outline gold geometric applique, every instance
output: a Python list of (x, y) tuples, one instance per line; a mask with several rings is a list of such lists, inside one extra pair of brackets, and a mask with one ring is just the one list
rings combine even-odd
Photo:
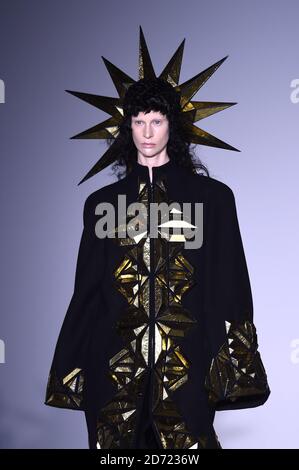
[(82, 401), (83, 397), (84, 375), (82, 369), (78, 368), (75, 368), (60, 381), (57, 376), (57, 375), (53, 369), (50, 371), (48, 381), (46, 393), (46, 399), (45, 403), (48, 405), (59, 407), (74, 409), (81, 409)]
[[(138, 402), (141, 396), (145, 396), (146, 376), (149, 370), (153, 372), (152, 391), (152, 409), (153, 423), (162, 448), (204, 448), (207, 443), (205, 436), (192, 436), (172, 398), (176, 391), (188, 381), (188, 373), (191, 363), (177, 343), (178, 339), (185, 338), (197, 322), (182, 304), (182, 296), (195, 284), (194, 275), (194, 268), (182, 253), (184, 242), (171, 242), (161, 237), (150, 239), (145, 229), (145, 235), (136, 242), (129, 237), (120, 239), (115, 238), (115, 242), (128, 247), (126, 254), (114, 272), (116, 289), (127, 299), (127, 306), (115, 328), (124, 341), (124, 347), (109, 361), (109, 376), (117, 388), (116, 394), (100, 411), (97, 424), (97, 447), (101, 449), (108, 448), (131, 448), (138, 422)], [(158, 180), (154, 186), (155, 202), (168, 201), (165, 186), (162, 180)], [(140, 180), (138, 202), (143, 202), (149, 211), (149, 195), (147, 185)], [(154, 291), (153, 309), (155, 318), (150, 318), (150, 285)], [(149, 362), (150, 358), (149, 353), (150, 343), (153, 339), (153, 363)], [(150, 260), (150, 246), (153, 251), (152, 258), (152, 274)]]
[(216, 357), (212, 359), (209, 372), (206, 378), (205, 385), (209, 393), (209, 400), (213, 405), (221, 407), (226, 403), (258, 398), (268, 393), (269, 389), (266, 374), (258, 349), (256, 329), (253, 323), (248, 320), (244, 320), (243, 322), (239, 323), (235, 321), (225, 322), (227, 335), (225, 343), (221, 347)]

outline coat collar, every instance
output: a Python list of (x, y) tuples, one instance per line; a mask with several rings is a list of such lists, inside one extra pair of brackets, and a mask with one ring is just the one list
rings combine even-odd
[[(174, 170), (176, 166), (174, 162), (170, 159), (169, 161), (159, 166), (152, 167), (152, 184), (156, 183), (157, 181), (166, 177)], [(147, 165), (143, 165), (137, 161), (134, 161), (131, 173), (132, 176), (138, 176), (142, 180), (149, 184), (150, 184), (150, 174), (149, 169)]]

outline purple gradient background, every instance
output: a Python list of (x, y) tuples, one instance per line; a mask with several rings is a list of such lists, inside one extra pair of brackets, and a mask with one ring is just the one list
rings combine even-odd
[(88, 447), (84, 413), (50, 408), (43, 404), (47, 378), (57, 337), (73, 291), (75, 267), (82, 226), (83, 202), (91, 192), (115, 180), (110, 168), (81, 185), (76, 185), (103, 153), (106, 145), (97, 141), (68, 139), (73, 135), (107, 118), (106, 114), (66, 93), (67, 89), (117, 97), (117, 93), (102, 60), (102, 55), (137, 80), (139, 24), (143, 29), (156, 72), (159, 74), (182, 40), (186, 38), (180, 83), (185, 81), (228, 54), (228, 58), (193, 99), (235, 102), (239, 104), (201, 122), (202, 128), (240, 149), (240, 153), (200, 146), (197, 152), (214, 177), (228, 184), (235, 193), (240, 226), (251, 280), (260, 351), (267, 371), (272, 394), (265, 405), (255, 409), (217, 412), (215, 427), (223, 448), (299, 448), (298, 410), (299, 364), (291, 360), (291, 341), (299, 337), (298, 306), (298, 127), (299, 105), (291, 102), (291, 81), (299, 77), (298, 46), (299, 1), (187, 1), (184, 6), (179, 0), (114, 2), (86, 1), (0, 1), (0, 77), (6, 85), (5, 104), (0, 104), (1, 200), (2, 221), (1, 266), (1, 315), (0, 336), (6, 343), (6, 362), (0, 365), (0, 448), (84, 448)]

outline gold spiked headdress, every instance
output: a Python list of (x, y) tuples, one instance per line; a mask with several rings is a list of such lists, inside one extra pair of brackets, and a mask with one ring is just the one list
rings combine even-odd
[[(192, 124), (238, 103), (191, 101), (191, 99), (227, 58), (228, 55), (184, 83), (179, 85), (179, 78), (185, 40), (184, 39), (162, 72), (158, 77), (169, 82), (175, 89), (181, 93), (181, 103), (182, 120), (186, 134), (192, 143), (221, 148), (228, 150), (240, 151), (239, 150)], [(120, 98), (109, 97), (68, 90), (65, 91), (85, 101), (111, 115), (110, 118), (72, 137), (82, 139), (101, 139), (116, 138), (118, 134), (118, 128), (123, 118), (123, 99), (127, 90), (135, 81), (102, 56), (103, 60), (117, 90)], [(139, 56), (139, 80), (143, 78), (155, 79), (156, 77), (141, 26), (140, 27)], [(114, 142), (79, 183), (80, 184), (116, 161), (118, 157), (118, 152)]]

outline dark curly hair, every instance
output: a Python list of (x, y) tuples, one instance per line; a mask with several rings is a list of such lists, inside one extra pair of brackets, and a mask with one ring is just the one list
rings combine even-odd
[(105, 139), (109, 146), (114, 143), (118, 150), (119, 157), (113, 165), (113, 170), (117, 175), (119, 179), (123, 176), (121, 167), (125, 167), (125, 175), (131, 171), (134, 161), (137, 161), (137, 149), (133, 140), (131, 126), (131, 116), (138, 116), (139, 112), (147, 113), (151, 111), (155, 111), (167, 116), (169, 123), (169, 138), (167, 144), (167, 153), (170, 159), (174, 161), (179, 165), (186, 168), (195, 173), (196, 172), (204, 173), (209, 177), (209, 172), (207, 168), (194, 153), (193, 148), (189, 149), (191, 144), (185, 134), (181, 121), (180, 93), (176, 91), (172, 85), (165, 80), (160, 78), (154, 79), (142, 79), (130, 85), (124, 97), (123, 104), (124, 117), (118, 128), (119, 133), (116, 138)]

